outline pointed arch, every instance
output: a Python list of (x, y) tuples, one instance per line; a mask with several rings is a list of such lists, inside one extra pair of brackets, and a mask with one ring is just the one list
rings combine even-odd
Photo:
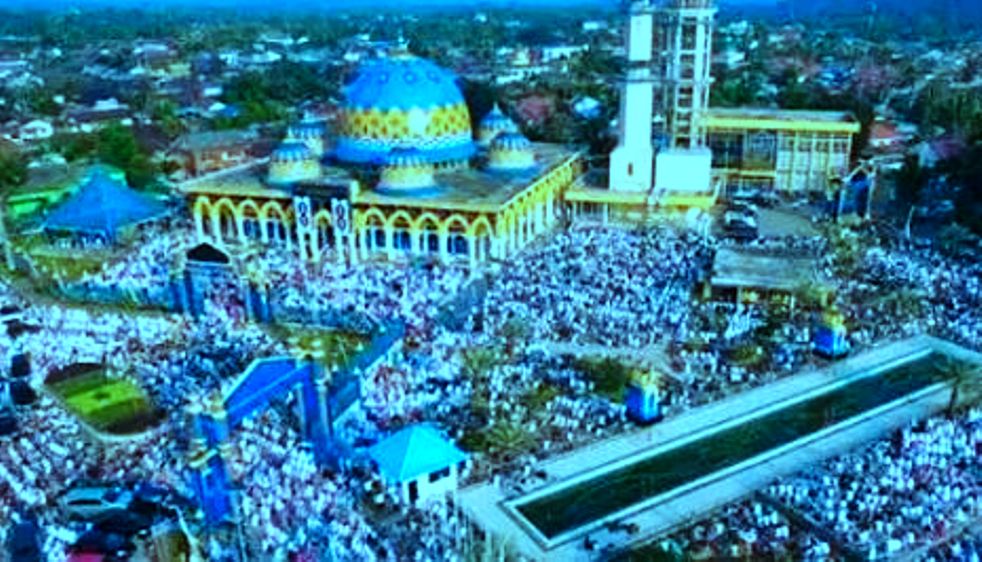
[(239, 219), (240, 215), (234, 202), (226, 197), (224, 197), (213, 203), (212, 207), (213, 219), (213, 225), (217, 228), (216, 239), (226, 243), (242, 242), (242, 238), (241, 225)]
[(482, 216), (473, 222), (468, 233), (471, 241), (471, 252), (472, 264), (484, 262), (490, 260), (493, 256), (494, 235), (492, 227), (487, 217)]
[(260, 208), (260, 214), (263, 225), (264, 242), (281, 242), (285, 243), (287, 248), (292, 248), (292, 241), (290, 229), (290, 214), (276, 201), (269, 201)]
[(408, 253), (416, 253), (415, 230), (414, 222), (409, 214), (404, 209), (391, 214), (386, 224), (386, 228), (390, 237), (393, 250)]
[(248, 199), (240, 203), (239, 209), (242, 233), (244, 240), (249, 241), (249, 240), (256, 241), (262, 239), (262, 221), (260, 208), (255, 201)]
[(193, 214), (198, 240), (203, 241), (209, 239), (214, 238), (215, 234), (212, 230), (212, 206), (208, 197), (204, 196), (197, 197), (193, 206)]
[(439, 254), (441, 246), (441, 237), (442, 229), (441, 220), (437, 215), (427, 212), (419, 216), (416, 220), (414, 226), (417, 237), (417, 248), (420, 254)]

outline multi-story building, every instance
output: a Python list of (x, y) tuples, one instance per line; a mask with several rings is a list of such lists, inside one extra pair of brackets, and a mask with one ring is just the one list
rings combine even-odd
[(829, 180), (846, 176), (850, 169), (853, 138), (860, 130), (860, 125), (850, 113), (834, 111), (801, 111), (749, 108), (709, 108), (713, 31), (716, 9), (713, 0), (641, 0), (627, 3), (628, 23), (626, 36), (628, 64), (622, 92), (618, 148), (612, 153), (607, 187), (580, 182), (566, 195), (577, 215), (578, 209), (609, 216), (612, 209), (636, 213), (654, 208), (708, 209), (723, 195), (749, 187), (785, 194), (828, 191), (833, 188)]
[(830, 177), (840, 177), (848, 171), (854, 135), (860, 131), (860, 124), (848, 112), (771, 110), (767, 109), (726, 109), (718, 108), (709, 110), (706, 120), (708, 143), (713, 155), (713, 170), (730, 192), (748, 188), (790, 194), (805, 192), (820, 192), (828, 189)]

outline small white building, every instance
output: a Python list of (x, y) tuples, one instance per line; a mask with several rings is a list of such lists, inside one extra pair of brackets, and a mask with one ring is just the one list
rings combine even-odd
[(392, 489), (398, 489), (399, 497), (406, 503), (413, 503), (444, 495), (457, 489), (459, 476), (466, 466), (468, 457), (431, 425), (420, 424), (404, 428), (371, 448), (368, 453), (387, 485)]
[(49, 121), (37, 119), (24, 124), (19, 128), (18, 135), (20, 140), (24, 142), (30, 142), (49, 139), (54, 135), (54, 127)]

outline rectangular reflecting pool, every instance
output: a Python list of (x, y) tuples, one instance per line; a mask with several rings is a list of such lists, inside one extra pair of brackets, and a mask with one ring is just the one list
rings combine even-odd
[(715, 473), (909, 395), (944, 380), (944, 363), (950, 359), (944, 354), (934, 352), (834, 388), (827, 392), (789, 405), (783, 409), (754, 418), (734, 427), (722, 430), (691, 442), (598, 475), (545, 496), (516, 505), (515, 509), (547, 538), (551, 539), (697, 480)]

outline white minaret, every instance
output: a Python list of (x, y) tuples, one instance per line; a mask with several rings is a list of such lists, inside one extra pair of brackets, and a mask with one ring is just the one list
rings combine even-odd
[(636, 1), (629, 4), (629, 21), (627, 33), (627, 47), (628, 71), (622, 90), (619, 123), (619, 144), (610, 157), (609, 188), (614, 191), (649, 193), (653, 185), (653, 172), (654, 150), (652, 144), (652, 130), (654, 95), (653, 83), (651, 71), (653, 35), (653, 12), (647, 1)]
[(663, 108), (666, 115), (666, 132), (669, 138), (670, 148), (698, 148), (706, 145), (706, 133), (705, 118), (709, 103), (709, 93), (712, 82), (711, 67), (713, 30), (716, 11), (713, 0), (663, 0), (662, 8), (658, 11), (658, 25), (660, 52), (660, 78)]

